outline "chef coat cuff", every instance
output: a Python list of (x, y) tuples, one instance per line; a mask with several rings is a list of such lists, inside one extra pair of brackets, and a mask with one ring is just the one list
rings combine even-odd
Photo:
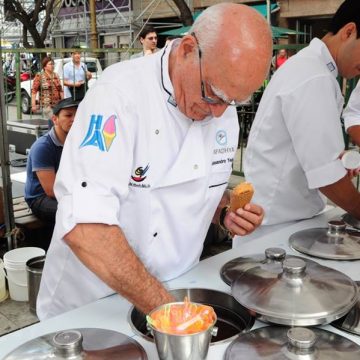
[(72, 209), (73, 219), (76, 224), (81, 223), (98, 223), (110, 225), (119, 225), (118, 216), (120, 209), (119, 199), (114, 195), (109, 192), (103, 193), (89, 181), (83, 181), (74, 187), (72, 198)]
[(310, 189), (316, 189), (332, 184), (336, 182), (345, 176), (347, 172), (340, 160), (337, 159), (324, 166), (306, 172), (306, 178), (307, 176), (308, 184)]
[(347, 132), (349, 127), (354, 126), (360, 125), (360, 120), (359, 116), (348, 116), (344, 119), (344, 123), (345, 131)]

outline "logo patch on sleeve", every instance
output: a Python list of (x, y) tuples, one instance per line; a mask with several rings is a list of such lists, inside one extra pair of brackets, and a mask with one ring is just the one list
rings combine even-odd
[(91, 117), (89, 127), (86, 135), (79, 148), (89, 146), (93, 146), (98, 147), (100, 151), (106, 151), (108, 152), (116, 136), (116, 115), (112, 115), (103, 123), (103, 116), (92, 114)]

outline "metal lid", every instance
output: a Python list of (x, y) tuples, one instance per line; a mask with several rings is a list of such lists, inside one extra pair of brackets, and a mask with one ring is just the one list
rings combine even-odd
[(336, 270), (322, 266), (313, 261), (294, 257), (286, 259), (281, 263), (275, 263), (263, 264), (250, 269), (232, 283), (232, 294), (239, 303), (251, 311), (256, 313), (262, 320), (284, 325), (305, 326), (328, 323), (345, 315), (357, 301), (357, 286), (349, 277)]
[(286, 255), (285, 249), (279, 248), (274, 247), (272, 248), (267, 248), (265, 251), (265, 256), (262, 254), (251, 255), (246, 257), (239, 257), (232, 260), (224, 264), (220, 270), (220, 275), (222, 279), (226, 284), (231, 285), (233, 281), (243, 274), (243, 273), (249, 269), (260, 265), (274, 262), (278, 262), (282, 263), (285, 258), (289, 258), (294, 256)]
[(3, 360), (13, 360), (18, 359), (37, 360), (54, 359), (52, 360), (68, 359), (77, 360), (84, 359), (88, 359), (92, 356), (97, 359), (105, 360), (110, 359), (147, 360), (147, 356), (141, 345), (126, 335), (110, 330), (91, 328), (80, 328), (82, 329), (66, 330), (42, 336), (27, 342), (6, 356)]
[[(332, 325), (342, 330), (358, 335), (360, 335), (360, 292), (359, 294), (358, 300), (355, 305), (350, 311), (348, 314), (332, 323)], [(360, 282), (356, 282), (357, 285), (360, 291)]]
[(289, 239), (290, 245), (296, 250), (309, 255), (327, 259), (346, 260), (353, 260), (360, 259), (360, 231), (353, 229), (346, 228), (346, 223), (342, 220), (332, 220), (328, 222), (328, 228), (316, 228), (304, 230), (294, 233)]
[(241, 335), (229, 345), (225, 354), (224, 360), (255, 360), (259, 359), (274, 360), (288, 360), (306, 359), (329, 360), (355, 360), (360, 358), (360, 346), (344, 337), (321, 329), (313, 328), (301, 328), (275, 327), (271, 326), (257, 329), (253, 331)]

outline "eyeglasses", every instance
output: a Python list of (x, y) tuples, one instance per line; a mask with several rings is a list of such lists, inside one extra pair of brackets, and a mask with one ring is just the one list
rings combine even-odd
[(209, 104), (214, 105), (222, 105), (226, 104), (228, 106), (240, 106), (244, 103), (234, 100), (227, 100), (223, 94), (221, 94), (221, 90), (217, 89), (214, 87), (210, 85), (212, 91), (216, 93), (216, 98), (206, 95), (205, 90), (205, 86), (202, 75), (202, 69), (201, 65), (202, 53), (198, 40), (194, 32), (190, 34), (194, 37), (196, 41), (198, 49), (199, 59), (199, 67), (201, 86), (201, 96), (202, 100)]

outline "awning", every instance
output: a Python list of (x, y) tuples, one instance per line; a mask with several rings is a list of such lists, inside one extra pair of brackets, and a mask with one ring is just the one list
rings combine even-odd
[(280, 27), (271, 26), (272, 30), (273, 38), (281, 38), (286, 37), (289, 35), (306, 35), (306, 33), (299, 31), (294, 30), (286, 28)]
[[(305, 33), (298, 31), (290, 29), (279, 27), (272, 26), (271, 25), (273, 38), (281, 38), (286, 37), (289, 35), (296, 35), (296, 34), (300, 35), (304, 35)], [(185, 26), (187, 27), (182, 27), (160, 33), (159, 35), (174, 36), (180, 36), (178, 37), (184, 36), (188, 34), (191, 27), (189, 26)]]
[[(279, 27), (271, 26), (272, 29), (273, 39), (286, 37), (289, 35), (297, 35), (295, 34), (301, 35), (305, 34), (305, 33), (290, 29)], [(172, 36), (180, 36), (178, 37), (184, 36), (188, 34), (191, 27), (189, 26), (183, 26), (178, 28), (159, 33), (159, 35)], [(252, 7), (265, 17), (267, 17), (267, 4), (259, 4), (250, 6)], [(278, 11), (280, 8), (276, 2), (271, 2), (270, 9), (271, 13)], [(202, 12), (195, 12), (194, 19), (199, 16)]]
[[(256, 10), (262, 15), (265, 17), (267, 17), (267, 5), (265, 4), (260, 4), (256, 5), (249, 5)], [(280, 9), (279, 5), (275, 2), (272, 2), (270, 5), (270, 12), (273, 13), (280, 10)]]

